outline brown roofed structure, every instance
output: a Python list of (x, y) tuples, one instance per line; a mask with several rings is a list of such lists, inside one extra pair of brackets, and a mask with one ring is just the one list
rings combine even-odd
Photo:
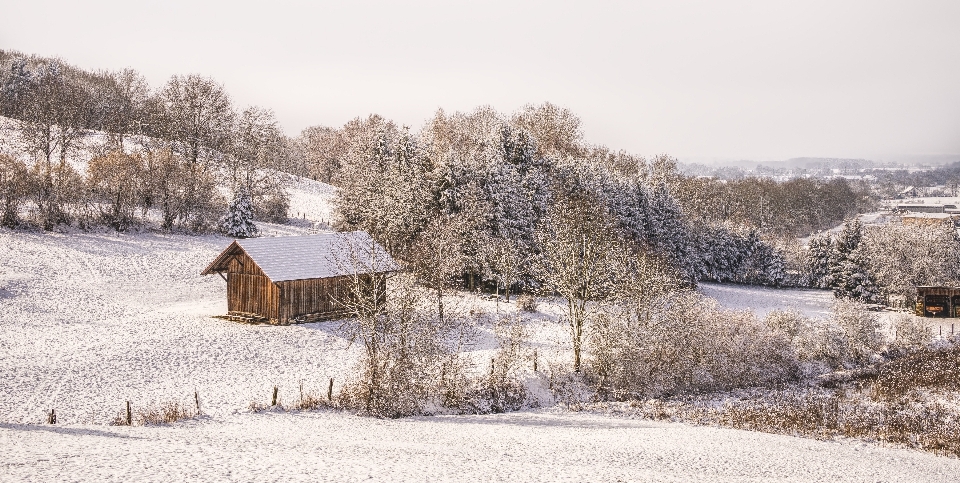
[(355, 276), (370, 279), (375, 275), (398, 270), (397, 263), (366, 232), (354, 232), (235, 240), (203, 271), (202, 275), (217, 273), (227, 281), (228, 318), (232, 320), (259, 321), (281, 324), (337, 318), (345, 315), (341, 302), (350, 295)]

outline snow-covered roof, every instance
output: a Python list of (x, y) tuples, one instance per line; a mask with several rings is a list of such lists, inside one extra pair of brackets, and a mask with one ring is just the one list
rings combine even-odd
[(918, 218), (941, 219), (947, 219), (951, 218), (951, 213), (932, 213), (918, 212), (916, 213), (911, 213), (903, 215), (903, 218)]
[(273, 282), (334, 277), (356, 273), (377, 273), (397, 270), (398, 266), (388, 253), (364, 231), (332, 233), (310, 235), (240, 239), (233, 242), (203, 271), (202, 275), (226, 271), (231, 257), (239, 250), (244, 251)]

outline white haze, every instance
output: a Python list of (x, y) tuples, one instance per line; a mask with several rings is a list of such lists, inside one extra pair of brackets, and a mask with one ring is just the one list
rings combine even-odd
[(960, 154), (960, 1), (655, 2), (527, 2), (505, 1), (471, 2), (209, 2), (174, 0), (159, 2), (1, 0), (0, 48), (58, 57), (87, 69), (136, 68), (158, 87), (172, 74), (201, 73), (222, 82), (238, 104), (272, 107), (290, 135), (312, 124), (339, 126), (351, 118), (375, 112), (416, 128), (437, 109), (470, 110), (485, 103), (507, 113), (527, 103), (551, 102), (574, 110), (582, 119), (586, 140), (641, 154), (668, 153), (684, 159), (781, 159), (802, 156), (890, 159), (901, 155)]

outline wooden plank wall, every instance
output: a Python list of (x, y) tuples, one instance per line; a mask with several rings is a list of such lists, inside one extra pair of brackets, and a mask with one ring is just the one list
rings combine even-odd
[(334, 314), (343, 311), (337, 301), (343, 300), (350, 292), (350, 276), (319, 279), (298, 280), (282, 282), (278, 284), (281, 288), (280, 320), (285, 321), (307, 314)]
[(279, 319), (279, 290), (249, 257), (240, 251), (229, 263), (228, 284), (228, 311), (235, 312), (255, 313), (269, 319)]

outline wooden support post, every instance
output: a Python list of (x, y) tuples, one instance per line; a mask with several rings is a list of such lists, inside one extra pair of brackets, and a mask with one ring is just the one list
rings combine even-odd
[(329, 382), (328, 391), (328, 401), (332, 401), (333, 382), (334, 382), (333, 378), (330, 378)]
[(132, 426), (132, 410), (130, 401), (126, 401), (126, 423), (128, 426)]
[(274, 386), (274, 387), (271, 406), (275, 406), (277, 405), (278, 391), (278, 386)]

